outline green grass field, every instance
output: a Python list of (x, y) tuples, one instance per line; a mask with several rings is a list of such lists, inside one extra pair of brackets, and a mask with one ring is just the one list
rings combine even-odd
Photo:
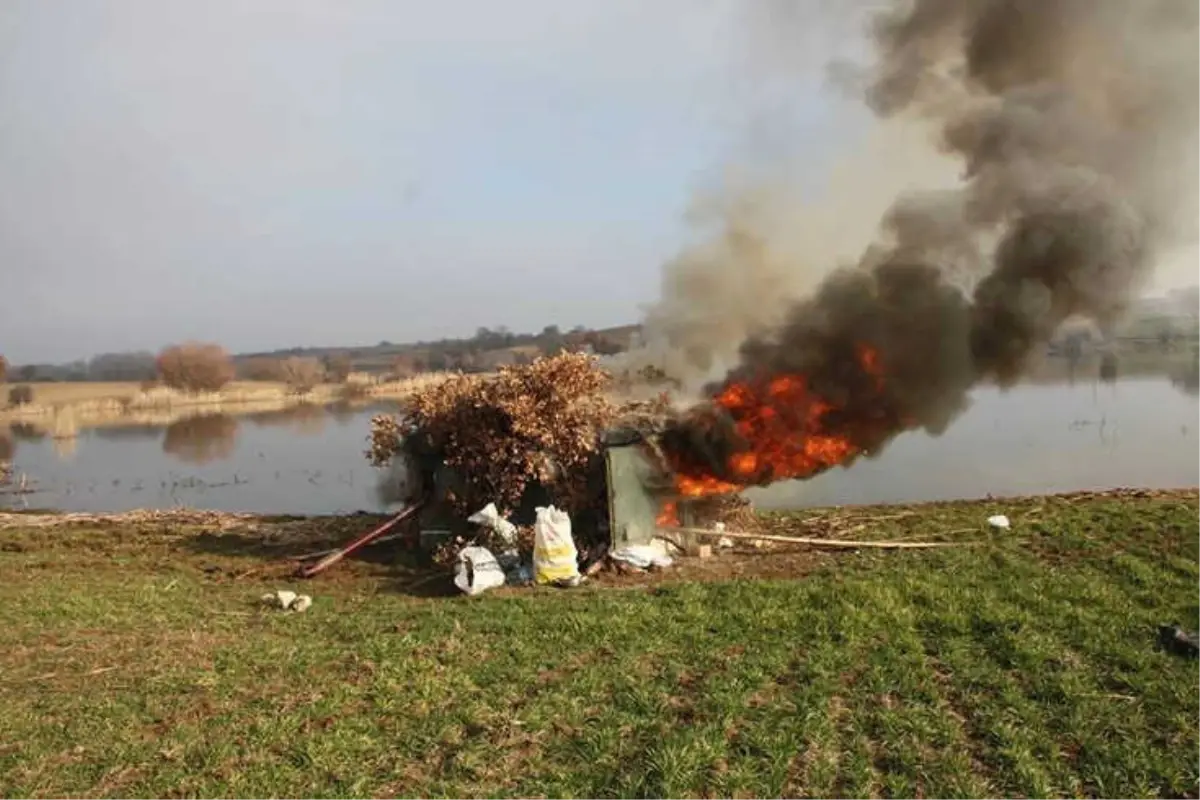
[[(377, 562), (350, 562), (303, 586), (281, 580), (275, 559), (321, 538), (274, 531), (209, 530), (194, 522), (0, 527), (0, 794), (7, 796), (974, 796), (1197, 796), (1198, 663), (1155, 647), (1159, 623), (1199, 624), (1197, 495), (1193, 492), (1083, 496), (836, 512), (840, 526), (861, 518), (855, 536), (985, 540), (977, 547), (933, 551), (730, 555), (659, 577), (601, 580), (575, 590), (507, 589), (478, 598), (418, 597), (411, 573)], [(302, 616), (261, 610), (258, 595), (285, 586), (314, 594), (315, 605)], [(807, 512), (772, 520), (776, 529), (818, 530), (830, 516)], [(1012, 531), (988, 531), (980, 520), (997, 511), (1011, 515)], [(790, 563), (798, 579), (764, 578)]]

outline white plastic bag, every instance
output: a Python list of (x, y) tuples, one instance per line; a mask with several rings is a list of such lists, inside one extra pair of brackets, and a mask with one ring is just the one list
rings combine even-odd
[(663, 547), (652, 544), (642, 544), (638, 545), (627, 545), (613, 552), (611, 556), (614, 560), (622, 562), (639, 569), (646, 569), (651, 567), (664, 568), (670, 567), (673, 563), (673, 559), (665, 553)]
[(537, 508), (534, 529), (534, 547), (533, 558), (535, 582), (539, 584), (574, 583), (580, 580), (577, 560), (578, 554), (573, 538), (570, 518), (566, 511), (549, 506)]
[(506, 545), (516, 545), (517, 529), (515, 525), (501, 517), (494, 503), (489, 503), (488, 505), (468, 518), (469, 522), (487, 527), (493, 530)]
[(996, 516), (989, 517), (987, 521), (990, 525), (997, 528), (1006, 529), (1010, 528), (1010, 522), (1007, 516), (1003, 515), (994, 515)]
[(504, 585), (505, 581), (505, 574), (494, 555), (486, 548), (474, 546), (467, 546), (460, 551), (456, 566), (454, 583), (460, 590), (469, 595), (477, 595), (489, 589)]

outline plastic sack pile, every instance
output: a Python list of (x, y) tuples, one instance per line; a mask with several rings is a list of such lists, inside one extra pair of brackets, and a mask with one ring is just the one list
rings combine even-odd
[[(498, 556), (484, 546), (472, 545), (463, 548), (458, 552), (454, 581), (455, 585), (466, 594), (475, 595), (502, 585), (523, 585), (533, 582), (539, 585), (576, 586), (582, 581), (578, 563), (578, 552), (572, 534), (570, 516), (562, 510), (550, 506), (537, 508), (534, 529), (534, 541), (531, 570), (515, 547), (502, 551)], [(515, 536), (516, 528), (496, 514), (495, 506), (491, 504), (471, 517), (472, 522), (494, 529), (510, 529)]]

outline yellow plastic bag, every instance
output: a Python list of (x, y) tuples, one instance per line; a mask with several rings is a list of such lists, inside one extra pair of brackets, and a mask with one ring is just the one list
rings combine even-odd
[(550, 506), (537, 508), (534, 529), (534, 547), (533, 558), (535, 582), (539, 584), (576, 583), (580, 578), (577, 561), (578, 555), (572, 534), (570, 517), (565, 511)]

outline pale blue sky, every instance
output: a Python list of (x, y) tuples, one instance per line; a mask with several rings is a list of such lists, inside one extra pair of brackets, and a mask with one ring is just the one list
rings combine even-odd
[(765, 60), (738, 0), (459, 0), (5, 0), (0, 11), (0, 349), (11, 361), (66, 360), (111, 350), (152, 349), (185, 338), (213, 339), (236, 351), (316, 344), (366, 344), (469, 333), (482, 324), (534, 331), (547, 324), (600, 326), (633, 322), (657, 293), (659, 268), (686, 240), (684, 218), (691, 196), (751, 141), (801, 141), (814, 166), (824, 160), (841, 131), (822, 83), (820, 41), (797, 42), (796, 62), (781, 72)]

